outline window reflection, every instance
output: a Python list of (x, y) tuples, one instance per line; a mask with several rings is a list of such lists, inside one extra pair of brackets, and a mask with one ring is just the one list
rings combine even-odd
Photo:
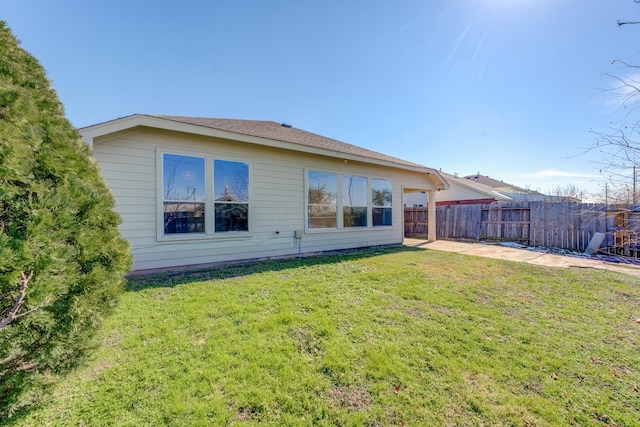
[(309, 171), (307, 177), (308, 189), (307, 187), (309, 204), (308, 207), (308, 228), (337, 228), (337, 174), (324, 172), (313, 171)]
[(242, 231), (248, 231), (249, 219), (249, 172), (248, 163), (223, 160), (214, 160), (214, 183), (215, 205), (214, 213), (215, 217), (214, 224), (215, 232)]
[(392, 226), (392, 189), (390, 181), (381, 179), (371, 179), (372, 211), (372, 220), (373, 226)]
[(367, 227), (367, 179), (364, 177), (349, 175), (343, 175), (342, 182), (343, 227)]
[(205, 199), (205, 163), (204, 158), (191, 156), (168, 154), (164, 153), (162, 162), (163, 190), (164, 234), (185, 233), (204, 233)]

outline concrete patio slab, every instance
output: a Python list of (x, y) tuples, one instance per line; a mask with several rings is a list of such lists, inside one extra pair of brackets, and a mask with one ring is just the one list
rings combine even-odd
[(431, 241), (404, 238), (404, 245), (431, 250), (459, 253), (467, 255), (484, 257), (507, 260), (545, 266), (565, 268), (589, 268), (609, 270), (632, 275), (640, 277), (640, 266), (613, 263), (596, 259), (577, 257), (532, 251), (527, 249), (518, 249), (495, 244), (472, 243), (442, 240)]

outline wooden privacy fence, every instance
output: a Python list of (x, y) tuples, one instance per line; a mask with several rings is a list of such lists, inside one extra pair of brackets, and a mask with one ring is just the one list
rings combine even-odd
[[(615, 245), (616, 227), (616, 217), (622, 209), (602, 204), (586, 204), (567, 202), (541, 202), (497, 203), (488, 204), (436, 206), (436, 235), (437, 239), (470, 240), (476, 241), (487, 240), (514, 241), (527, 245), (551, 247), (580, 251), (584, 251), (595, 233), (606, 233), (605, 246)], [(427, 208), (405, 208), (405, 237), (426, 238), (428, 231)]]

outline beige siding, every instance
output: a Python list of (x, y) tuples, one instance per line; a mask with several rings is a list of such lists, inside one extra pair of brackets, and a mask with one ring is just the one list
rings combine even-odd
[[(293, 235), (296, 229), (305, 229), (305, 170), (315, 169), (389, 179), (393, 184), (393, 227), (331, 230), (308, 230), (300, 241), (302, 253), (401, 243), (403, 238), (402, 187), (432, 189), (423, 173), (406, 171), (333, 158), (299, 153), (234, 141), (149, 129), (135, 129), (96, 139), (94, 143), (94, 154), (100, 165), (102, 173), (116, 200), (116, 210), (122, 216), (121, 232), (131, 243), (135, 270), (139, 270), (229, 261), (243, 259), (256, 259), (297, 255), (300, 248)], [(250, 234), (223, 233), (202, 238), (176, 236), (158, 239), (157, 211), (159, 207), (156, 164), (158, 151), (181, 154), (206, 155), (220, 159), (245, 161), (250, 163)]]

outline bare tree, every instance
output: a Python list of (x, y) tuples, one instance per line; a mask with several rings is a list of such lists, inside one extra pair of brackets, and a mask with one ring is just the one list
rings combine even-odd
[[(595, 142), (589, 150), (596, 150), (602, 155), (602, 159), (600, 171), (606, 181), (602, 196), (604, 202), (635, 204), (640, 200), (637, 179), (637, 175), (640, 170), (640, 66), (630, 62), (617, 59), (610, 64), (621, 67), (615, 74), (606, 73), (607, 77), (613, 82), (613, 86), (606, 91), (617, 104), (613, 118), (603, 130), (594, 130), (590, 131), (595, 135)], [(625, 21), (617, 20), (618, 26), (640, 24), (640, 21), (627, 20)], [(640, 4), (640, 0), (632, 0), (636, 3)]]
[(238, 201), (246, 202), (250, 199), (248, 193), (249, 183), (248, 174), (239, 172), (236, 172), (233, 176), (230, 182), (228, 183), (231, 189), (234, 196)]
[[(631, 25), (636, 24), (640, 24), (640, 21), (624, 21), (618, 20), (617, 23), (618, 26), (628, 25), (631, 24)], [(639, 3), (640, 5), (640, 0), (632, 0), (636, 3)]]
[[(614, 205), (609, 213), (615, 221), (614, 246), (621, 246), (621, 254), (628, 255), (630, 248), (640, 246), (640, 224), (636, 207), (639, 201), (638, 174), (640, 170), (640, 65), (629, 61), (613, 60), (612, 65), (621, 66), (615, 74), (606, 73), (614, 84), (607, 92), (617, 102), (616, 109), (609, 124), (601, 131), (591, 131), (597, 137), (591, 149), (602, 154), (601, 174), (606, 178), (602, 201), (610, 206)], [(617, 21), (618, 26), (640, 24), (640, 21)], [(640, 0), (633, 1), (640, 4)]]
[[(640, 82), (636, 81), (631, 74), (625, 78), (612, 76), (619, 84), (612, 90), (620, 101), (618, 111), (621, 115), (620, 120), (612, 120), (603, 131), (591, 130), (597, 139), (590, 150), (597, 150), (602, 156), (600, 171), (607, 183), (606, 192), (606, 198), (626, 198), (631, 204), (638, 201), (637, 173), (640, 168), (640, 117), (638, 109), (640, 108)], [(640, 77), (640, 67), (630, 64), (622, 63), (629, 69), (637, 70)]]
[(549, 201), (560, 202), (581, 202), (583, 198), (583, 190), (574, 184), (568, 183), (564, 185), (559, 185), (545, 193), (545, 200)]

